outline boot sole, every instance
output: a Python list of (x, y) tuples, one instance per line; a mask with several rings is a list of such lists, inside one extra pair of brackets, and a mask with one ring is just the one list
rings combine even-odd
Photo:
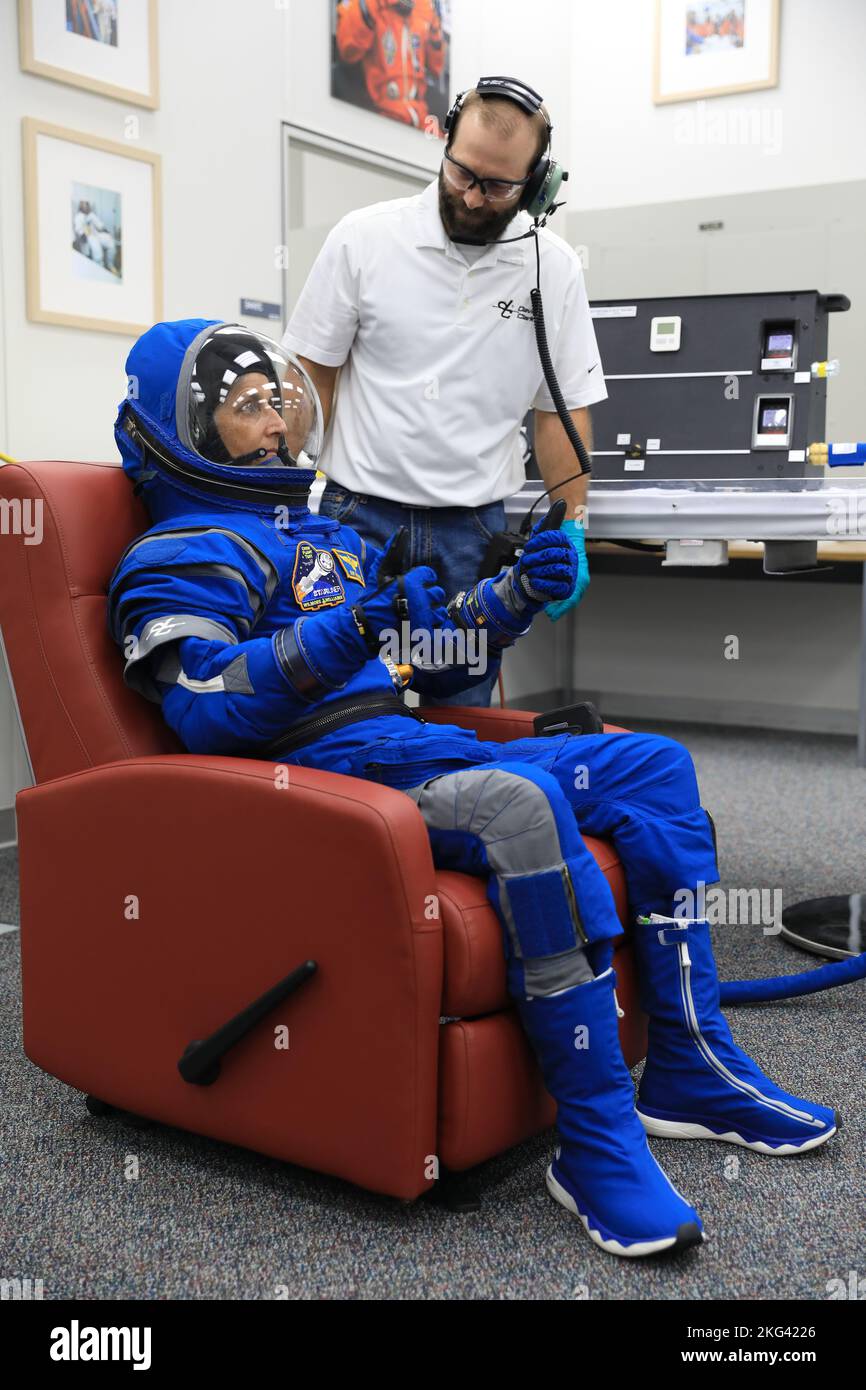
[(719, 1134), (703, 1125), (689, 1122), (668, 1120), (646, 1115), (638, 1108), (636, 1112), (647, 1134), (656, 1137), (679, 1139), (705, 1139), (736, 1144), (765, 1154), (782, 1156), (799, 1154), (820, 1146), (837, 1133), (836, 1126), (824, 1133), (804, 1141), (800, 1144), (788, 1143), (772, 1146), (762, 1141), (748, 1140), (733, 1131)]
[(546, 1184), (551, 1196), (571, 1214), (580, 1221), (591, 1240), (606, 1252), (629, 1258), (637, 1258), (663, 1253), (674, 1253), (700, 1243), (706, 1238), (698, 1225), (693, 1222), (685, 1223), (678, 1228), (675, 1235), (656, 1240), (639, 1242), (626, 1245), (615, 1239), (602, 1237), (599, 1231), (592, 1228), (587, 1217), (580, 1212), (573, 1197), (557, 1180), (550, 1165), (546, 1173)]

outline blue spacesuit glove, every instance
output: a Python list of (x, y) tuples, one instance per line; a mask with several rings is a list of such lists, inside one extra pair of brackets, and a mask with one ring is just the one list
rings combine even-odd
[(541, 530), (543, 520), (534, 529), (513, 569), (514, 588), (534, 614), (548, 602), (567, 599), (571, 593), (577, 576), (577, 561), (573, 545), (563, 529)]
[[(406, 527), (401, 527), (388, 538), (383, 550), (374, 552), (364, 574), (368, 590), (374, 591), (392, 575), (402, 580), (398, 586), (397, 612), (400, 619), (408, 619), (412, 628), (430, 632), (442, 627), (454, 628), (446, 608), (446, 597), (438, 582), (436, 572), (429, 566), (409, 566), (409, 535)], [(367, 607), (367, 599), (361, 599), (362, 606)]]
[(502, 571), (495, 578), (483, 580), (471, 590), (458, 594), (448, 606), (448, 611), (460, 626), (488, 631), (488, 640), (495, 649), (510, 645), (528, 631), (533, 617), (551, 600), (565, 599), (572, 592), (577, 572), (577, 557), (573, 545), (560, 529), (543, 530), (545, 518), (536, 525), (515, 565)]
[[(301, 616), (290, 626), (280, 630), (274, 637), (276, 655), (290, 683), (302, 690), (309, 688), (310, 693), (342, 689), (350, 678), (368, 661), (378, 656), (383, 639), (380, 634), (399, 630), (399, 615), (396, 603), (398, 595), (398, 580), (394, 579), (380, 592), (365, 596), (363, 604), (345, 605)], [(310, 676), (303, 675), (305, 666)]]
[(497, 662), (491, 663), (486, 652), (487, 630), (468, 634), (464, 626), (455, 621), (445, 603), (445, 595), (433, 570), (428, 567), (416, 567), (402, 577), (403, 595), (409, 611), (408, 621), (401, 625), (399, 651), (383, 647), (383, 652), (399, 663), (408, 663), (413, 667), (412, 688), (421, 695), (442, 698), (454, 695), (488, 679)]
[(369, 546), (368, 553), (370, 557), (369, 562), (364, 568), (366, 587), (372, 592), (380, 586), (380, 575), (399, 572), (401, 565), (395, 563), (395, 556), (402, 544), (406, 531), (401, 527), (390, 536), (381, 550)]
[(418, 566), (408, 572), (403, 578), (404, 593), (408, 607), (408, 618), (412, 629), (433, 632), (439, 629), (453, 629), (455, 625), (447, 610), (445, 593), (439, 583), (435, 572), (430, 566)]
[(190, 752), (230, 754), (249, 750), (277, 738), (292, 721), (309, 712), (309, 697), (287, 678), (276, 655), (275, 638), (255, 638), (236, 644), (190, 636), (156, 651), (152, 661), (151, 681), (161, 696), (162, 715)]
[(568, 519), (562, 525), (561, 532), (569, 538), (575, 549), (578, 559), (578, 572), (573, 591), (569, 597), (548, 604), (545, 610), (551, 621), (555, 622), (567, 612), (578, 605), (585, 594), (590, 582), (589, 567), (585, 547), (584, 525)]
[(447, 607), (452, 617), (462, 627), (487, 631), (489, 644), (495, 649), (510, 645), (529, 630), (532, 619), (549, 600), (567, 597), (573, 586), (578, 564), (574, 548), (560, 530), (544, 531), (538, 523), (515, 565), (502, 571), (495, 578), (483, 580), (472, 589), (457, 595)]

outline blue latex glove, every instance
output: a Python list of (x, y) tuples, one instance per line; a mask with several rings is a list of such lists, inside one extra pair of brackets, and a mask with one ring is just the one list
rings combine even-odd
[(547, 605), (545, 610), (551, 621), (555, 622), (567, 612), (578, 605), (590, 584), (590, 575), (585, 548), (584, 531), (583, 525), (571, 520), (566, 520), (560, 529), (569, 538), (577, 553), (578, 561), (578, 572), (574, 589), (570, 597)]

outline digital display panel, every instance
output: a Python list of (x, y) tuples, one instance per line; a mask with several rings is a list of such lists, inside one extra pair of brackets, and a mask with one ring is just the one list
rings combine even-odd
[(792, 332), (770, 332), (767, 343), (767, 353), (789, 356), (793, 353), (794, 336)]
[(769, 406), (761, 410), (761, 424), (760, 429), (762, 434), (775, 433), (787, 434), (788, 422), (788, 407)]

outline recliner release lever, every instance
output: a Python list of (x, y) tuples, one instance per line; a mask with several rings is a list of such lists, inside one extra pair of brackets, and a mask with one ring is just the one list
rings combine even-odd
[(290, 974), (253, 1002), (204, 1040), (194, 1040), (187, 1046), (177, 1064), (181, 1077), (190, 1084), (203, 1086), (212, 1084), (220, 1076), (221, 1062), (226, 1053), (246, 1036), (257, 1023), (315, 974), (318, 968), (316, 960), (307, 960)]

